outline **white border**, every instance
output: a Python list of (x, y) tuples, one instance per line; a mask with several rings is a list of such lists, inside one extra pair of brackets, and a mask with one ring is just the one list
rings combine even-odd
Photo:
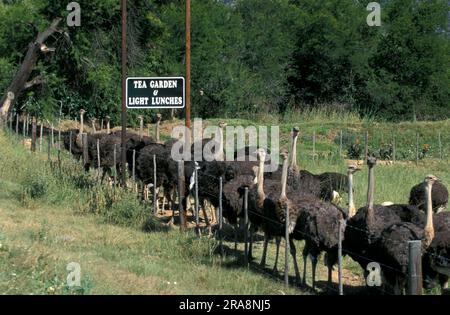
[[(185, 78), (183, 77), (127, 77), (126, 80), (126, 101), (125, 99), (126, 104), (126, 108), (131, 109), (173, 109), (171, 108), (177, 109), (181, 109), (185, 108), (186, 94), (185, 96), (186, 89)], [(183, 101), (182, 105), (176, 106), (171, 105), (161, 106), (149, 106), (129, 107), (128, 104), (128, 80), (137, 80), (135, 79), (148, 80), (156, 80), (177, 79), (182, 79), (183, 83)]]

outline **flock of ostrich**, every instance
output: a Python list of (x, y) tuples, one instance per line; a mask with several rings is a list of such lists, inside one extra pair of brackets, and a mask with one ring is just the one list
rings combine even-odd
[[(409, 204), (396, 204), (389, 202), (374, 205), (376, 159), (372, 156), (367, 159), (368, 175), (367, 204), (357, 210), (353, 199), (355, 175), (361, 169), (356, 165), (349, 165), (346, 174), (331, 172), (314, 174), (297, 166), (297, 142), (300, 130), (296, 128), (292, 129), (290, 150), (281, 150), (281, 164), (277, 171), (266, 171), (270, 155), (266, 149), (254, 147), (241, 148), (235, 152), (235, 157), (245, 155), (245, 161), (224, 161), (223, 133), (226, 123), (219, 123), (221, 143), (216, 143), (214, 139), (202, 139), (201, 147), (214, 142), (214, 160), (184, 161), (185, 195), (178, 199), (186, 208), (193, 193), (193, 180), (197, 182), (198, 198), (203, 210), (205, 221), (209, 224), (205, 209), (208, 203), (216, 209), (221, 204), (224, 219), (236, 229), (247, 206), (250, 236), (248, 255), (252, 259), (254, 234), (259, 231), (264, 234), (263, 252), (260, 265), (266, 268), (268, 242), (275, 238), (276, 254), (273, 270), (276, 272), (281, 241), (285, 236), (286, 223), (288, 222), (290, 252), (293, 258), (296, 282), (306, 284), (307, 262), (309, 257), (312, 265), (312, 290), (316, 289), (316, 268), (320, 255), (324, 253), (325, 264), (328, 268), (328, 285), (331, 286), (333, 267), (337, 264), (339, 234), (343, 235), (342, 253), (358, 263), (366, 275), (368, 263), (376, 262), (381, 265), (383, 291), (392, 294), (404, 294), (407, 283), (408, 259), (408, 241), (422, 240), (423, 287), (430, 289), (439, 286), (446, 290), (450, 274), (450, 211), (445, 211), (448, 201), (448, 190), (435, 175), (427, 175), (423, 181), (410, 189)], [(129, 169), (135, 160), (135, 175), (145, 188), (156, 183), (155, 195), (160, 187), (172, 210), (178, 183), (178, 162), (171, 158), (171, 149), (177, 138), (162, 142), (128, 131), (125, 138), (126, 158)], [(89, 133), (83, 137), (83, 123), (81, 119), (81, 127), (63, 133), (63, 144), (75, 158), (80, 159), (83, 154), (83, 139), (87, 139), (89, 159), (84, 159), (85, 169), (102, 167), (104, 176), (115, 168), (120, 173), (121, 165), (121, 143), (121, 133), (107, 131)], [(300, 275), (294, 240), (303, 240), (303, 275)], [(338, 201), (343, 193), (348, 194), (348, 206), (342, 208)], [(223, 180), (223, 189), (219, 190), (219, 178)], [(258, 157), (256, 161), (249, 159), (249, 155)], [(289, 218), (285, 217), (289, 207)], [(194, 152), (195, 143), (190, 146)]]

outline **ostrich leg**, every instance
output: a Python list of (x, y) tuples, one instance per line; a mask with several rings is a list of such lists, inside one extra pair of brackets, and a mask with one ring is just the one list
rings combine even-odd
[(290, 252), (293, 258), (294, 263), (294, 267), (296, 276), (296, 282), (299, 283), (300, 283), (300, 274), (296, 257), (296, 248), (294, 242), (294, 241), (291, 237), (289, 240), (290, 248)]
[(309, 249), (307, 244), (305, 244), (304, 248), (302, 253), (304, 266), (303, 267), (303, 280), (302, 284), (305, 285), (306, 285), (306, 275), (307, 261)]
[(276, 252), (275, 263), (273, 269), (273, 273), (278, 273), (277, 264), (278, 264), (279, 252), (281, 240), (281, 237), (275, 237), (276, 245)]
[(316, 274), (316, 270), (318, 259), (317, 255), (311, 255), (312, 269), (312, 288), (314, 292), (315, 290), (315, 286), (316, 282), (315, 278)]
[(262, 258), (260, 263), (261, 267), (265, 267), (266, 264), (267, 250), (269, 239), (269, 238), (267, 234), (268, 233), (264, 233), (264, 240), (263, 251)]

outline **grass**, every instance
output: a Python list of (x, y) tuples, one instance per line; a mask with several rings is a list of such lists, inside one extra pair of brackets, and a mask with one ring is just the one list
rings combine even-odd
[[(149, 218), (150, 211), (124, 193), (117, 202), (97, 208), (96, 214), (89, 205), (90, 193), (99, 187), (91, 187), (89, 179), (80, 180), (79, 176), (68, 176), (68, 169), (78, 172), (79, 165), (67, 159), (63, 159), (63, 175), (46, 161), (46, 155), (37, 154), (33, 155), (15, 138), (0, 131), (1, 162), (0, 177), (0, 293), (5, 294), (240, 294), (304, 294), (300, 290), (293, 288), (285, 289), (281, 283), (245, 268), (230, 269), (223, 266), (234, 262), (234, 257), (226, 257), (222, 262), (215, 253), (216, 241), (206, 238), (199, 239), (192, 233), (183, 234), (174, 229), (156, 229), (152, 232), (144, 232), (142, 228), (144, 210)], [(81, 267), (81, 287), (69, 288), (66, 281), (69, 272), (65, 269), (70, 262), (78, 262)], [(153, 227), (159, 223), (152, 222)]]
[[(118, 190), (114, 195), (110, 188), (97, 186), (94, 174), (84, 174), (79, 164), (71, 160), (64, 153), (61, 171), (47, 162), (46, 154), (32, 154), (21, 143), (19, 137), (0, 131), (0, 292), (7, 294), (257, 294), (305, 294), (306, 292), (292, 287), (286, 290), (280, 282), (267, 275), (269, 268), (262, 272), (239, 266), (235, 257), (229, 255), (222, 262), (215, 253), (217, 242), (207, 238), (199, 239), (190, 233), (184, 234), (165, 227), (155, 218), (148, 215), (151, 210), (137, 201), (133, 195)], [(389, 124), (385, 122), (375, 122), (341, 114), (311, 112), (303, 116), (293, 113), (288, 117), (284, 117), (280, 125), (281, 147), (287, 147), (289, 142), (288, 132), (294, 125), (301, 128), (302, 136), (298, 151), (300, 166), (316, 173), (327, 171), (345, 172), (346, 162), (337, 156), (339, 130), (351, 131), (352, 137), (345, 137), (344, 148), (363, 136), (366, 129), (371, 133), (370, 139), (388, 139), (395, 129), (400, 152), (403, 145), (415, 140), (415, 131), (421, 130), (423, 139), (435, 139), (438, 131), (442, 133), (445, 160), (437, 160), (435, 152), (417, 163), (402, 161), (394, 165), (377, 165), (375, 202), (390, 201), (400, 203), (407, 203), (410, 188), (430, 173), (438, 176), (448, 186), (450, 182), (448, 167), (449, 138), (450, 121)], [(344, 262), (346, 291), (351, 292), (349, 286), (363, 285), (362, 272), (357, 264), (345, 257)], [(81, 287), (71, 288), (66, 286), (67, 264), (73, 261), (81, 264), (82, 278)], [(365, 170), (355, 175), (356, 207), (365, 203), (367, 174)], [(279, 124), (279, 120), (266, 116), (259, 122), (244, 119), (226, 120), (231, 125)], [(319, 288), (325, 289), (326, 269), (323, 263), (318, 263)], [(311, 160), (313, 130), (317, 134), (316, 151), (319, 159)], [(269, 246), (268, 266), (273, 266), (274, 246)], [(262, 241), (255, 243), (255, 257), (261, 257)], [(283, 271), (284, 257), (281, 253), (278, 270)], [(303, 242), (297, 242), (297, 253), (300, 258)], [(219, 119), (206, 121), (206, 124), (217, 124)], [(437, 142), (429, 141), (433, 151)], [(233, 244), (227, 241), (224, 246), (232, 248)], [(243, 251), (243, 244), (239, 244), (239, 253)], [(281, 273), (274, 276), (282, 279)], [(166, 132), (161, 138), (168, 137)]]

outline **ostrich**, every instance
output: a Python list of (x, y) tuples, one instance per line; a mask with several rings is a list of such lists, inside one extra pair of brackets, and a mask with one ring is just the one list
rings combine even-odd
[(362, 170), (355, 165), (350, 165), (348, 168), (347, 172), (348, 176), (348, 217), (351, 218), (356, 214), (356, 208), (354, 203), (353, 188), (353, 174), (356, 172)]
[[(433, 193), (432, 197), (433, 205), (433, 211), (437, 213), (445, 209), (448, 203), (448, 198), (449, 194), (447, 188), (440, 182), (436, 182), (433, 186)], [(425, 211), (426, 209), (426, 201), (425, 199), (427, 183), (423, 182), (418, 184), (411, 188), (409, 200), (409, 205), (414, 205)]]
[(433, 225), (432, 192), (432, 187), (437, 178), (433, 175), (429, 175), (425, 178), (426, 188), (426, 196), (427, 206), (425, 227), (408, 222), (403, 222), (392, 225), (383, 231), (379, 240), (374, 246), (372, 251), (376, 261), (392, 268), (383, 268), (383, 284), (389, 287), (393, 287), (394, 294), (402, 294), (406, 284), (406, 277), (408, 270), (408, 264), (409, 260), (408, 253), (408, 241), (417, 240), (423, 240), (422, 245), (422, 252), (425, 252), (432, 242), (435, 234)]
[[(218, 126), (219, 138), (219, 142), (217, 142), (211, 138), (205, 138), (196, 142), (191, 145), (191, 155), (195, 160), (195, 153), (196, 147), (201, 146), (201, 154), (202, 158), (201, 161), (213, 161), (213, 160), (220, 161), (225, 161), (224, 146), (224, 130), (227, 124), (221, 121)], [(210, 151), (205, 155), (205, 149)]]
[(343, 244), (344, 251), (365, 270), (368, 263), (372, 261), (371, 255), (374, 244), (378, 242), (384, 230), (390, 226), (404, 222), (408, 222), (420, 226), (425, 225), (425, 215), (416, 207), (408, 205), (398, 205), (396, 204), (389, 206), (374, 205), (374, 168), (376, 164), (376, 158), (368, 157), (367, 164), (369, 169), (367, 197), (367, 205), (359, 209), (356, 214), (349, 219), (346, 226), (345, 235), (345, 240)]

